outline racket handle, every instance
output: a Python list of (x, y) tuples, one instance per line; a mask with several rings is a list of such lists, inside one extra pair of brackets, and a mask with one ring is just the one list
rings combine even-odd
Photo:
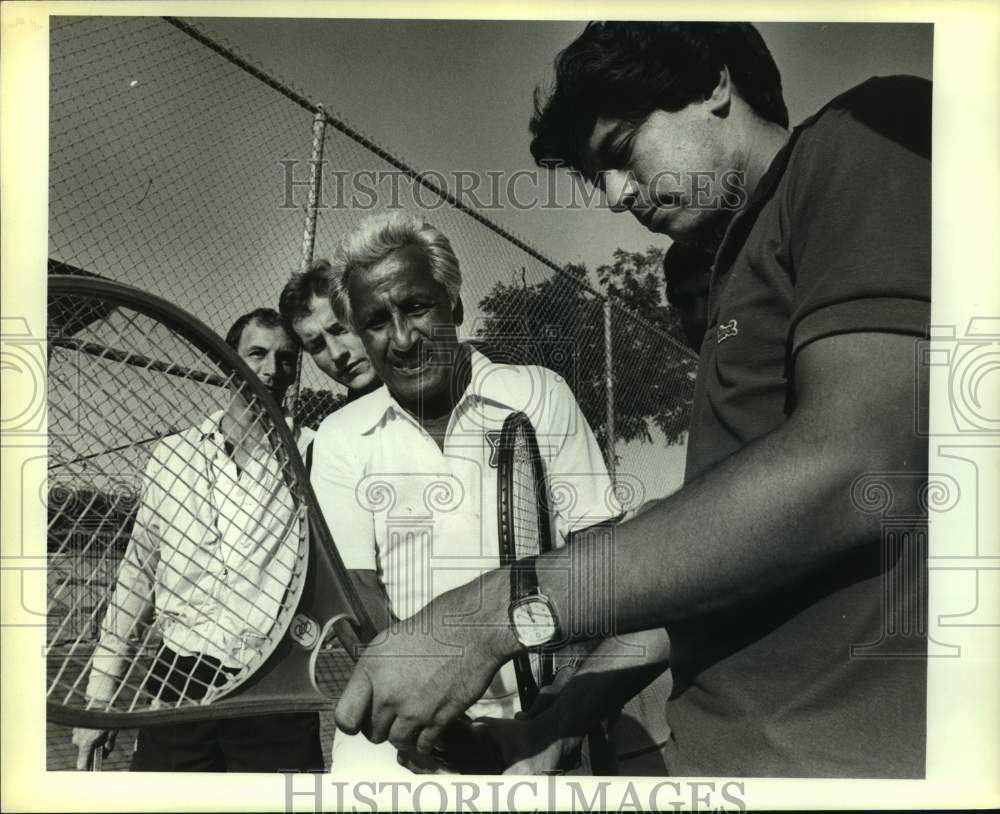
[(617, 753), (614, 745), (604, 725), (596, 724), (587, 735), (587, 742), (590, 761), (590, 771), (593, 776), (613, 776), (618, 774)]
[(353, 663), (356, 663), (359, 659), (362, 647), (362, 643), (357, 634), (354, 626), (351, 620), (345, 616), (341, 616), (333, 621), (331, 627), (338, 640)]

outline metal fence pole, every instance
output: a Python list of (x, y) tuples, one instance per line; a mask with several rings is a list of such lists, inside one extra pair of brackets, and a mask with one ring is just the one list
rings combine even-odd
[[(322, 181), (322, 168), (326, 123), (326, 114), (322, 105), (318, 105), (313, 118), (312, 127), (312, 141), (309, 188), (303, 237), (300, 271), (304, 273), (312, 262), (314, 250), (317, 221), (317, 212)], [(297, 356), (295, 380), (286, 397), (286, 405), (291, 415), (295, 416), (299, 394), (303, 353), (300, 347)]]
[(612, 482), (615, 481), (616, 472), (615, 451), (615, 426), (614, 401), (612, 330), (611, 300), (609, 296), (605, 295), (603, 299), (605, 363), (606, 405), (606, 427), (608, 452), (607, 459), (608, 467)]
[(301, 269), (304, 272), (312, 261), (314, 248), (316, 228), (316, 216), (322, 179), (322, 164), (326, 123), (326, 115), (321, 104), (314, 114), (312, 129), (313, 137), (310, 164), (310, 173), (309, 192), (304, 230)]

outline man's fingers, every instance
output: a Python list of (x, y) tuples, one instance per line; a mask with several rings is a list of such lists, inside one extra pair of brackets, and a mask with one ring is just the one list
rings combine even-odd
[(112, 730), (107, 732), (103, 742), (103, 757), (108, 757), (113, 750), (116, 743), (117, 730)]
[(425, 728), (421, 731), (416, 741), (416, 750), (422, 754), (432, 754), (435, 746), (440, 739), (443, 731), (443, 726), (439, 725), (433, 725)]
[(397, 716), (392, 723), (388, 733), (388, 740), (398, 751), (405, 751), (411, 749), (416, 742), (419, 731), (419, 727), (415, 722)]
[(78, 756), (76, 764), (76, 769), (79, 771), (86, 771), (90, 765), (90, 757), (93, 751), (92, 746), (81, 745), (78, 752)]
[(78, 753), (76, 765), (77, 770), (84, 771), (90, 768), (94, 751), (102, 746), (106, 739), (106, 735), (103, 731), (83, 728), (74, 728), (72, 736), (72, 743), (78, 747)]
[(414, 750), (397, 751), (397, 763), (415, 774), (447, 774), (454, 773), (448, 766), (442, 763), (434, 755), (422, 755)]
[(372, 703), (373, 689), (368, 675), (359, 662), (355, 668), (335, 709), (335, 721), (338, 728), (348, 734), (356, 734), (369, 722)]

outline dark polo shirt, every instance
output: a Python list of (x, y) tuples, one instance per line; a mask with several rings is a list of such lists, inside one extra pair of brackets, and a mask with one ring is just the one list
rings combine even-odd
[[(912, 77), (874, 78), (837, 98), (796, 129), (728, 230), (716, 259), (709, 300), (710, 328), (702, 345), (687, 455), (687, 481), (780, 425), (794, 409), (794, 365), (797, 352), (809, 343), (840, 333), (875, 331), (925, 336), (930, 317), (930, 82)], [(669, 771), (676, 775), (921, 777), (925, 774), (926, 634), (921, 624), (909, 624), (904, 635), (885, 635), (887, 621), (926, 620), (926, 536), (917, 523), (902, 548), (879, 537), (852, 548), (853, 553), (814, 577), (773, 593), (763, 603), (670, 627), (675, 690), (669, 705), (672, 741), (668, 748)], [(904, 568), (917, 578), (902, 578)]]

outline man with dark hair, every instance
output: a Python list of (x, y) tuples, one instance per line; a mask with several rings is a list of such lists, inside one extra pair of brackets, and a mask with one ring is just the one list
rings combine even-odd
[(328, 260), (321, 259), (312, 263), (305, 272), (293, 274), (282, 290), (279, 301), (279, 309), (316, 365), (322, 372), (347, 389), (349, 401), (379, 387), (381, 383), (365, 351), (359, 336), (338, 320), (331, 306), (330, 296), (334, 283), (334, 273)]
[(700, 349), (707, 327), (709, 285), (713, 255), (705, 250), (675, 241), (664, 255), (663, 268), (666, 287), (667, 300), (679, 316), (688, 346), (697, 353)]
[[(268, 573), (281, 573), (295, 549), (283, 543), (287, 512), (280, 499), (262, 507), (262, 496), (281, 494), (282, 483), (241, 396), (234, 394), (228, 408), (209, 415), (200, 425), (162, 438), (152, 451), (143, 476), (142, 498), (117, 577), (114, 596), (103, 619), (98, 648), (87, 684), (87, 698), (108, 701), (116, 695), (125, 680), (123, 655), (151, 614), (160, 628), (162, 642), (146, 687), (168, 704), (182, 690), (189, 695), (215, 684), (218, 674), (240, 669), (262, 626), (257, 616), (266, 612), (276, 588), (264, 584), (256, 554), (267, 552)], [(317, 713), (294, 713), (141, 727), (130, 767), (134, 771), (272, 772), (282, 770), (321, 770), (324, 766)], [(280, 403), (295, 374), (297, 348), (284, 320), (275, 310), (259, 308), (238, 318), (225, 338)], [(75, 728), (72, 741), (79, 747), (78, 768), (86, 768), (96, 748), (108, 749), (108, 731)], [(235, 576), (257, 587), (257, 595), (235, 594), (228, 586)], [(179, 526), (163, 521), (179, 508), (192, 520)], [(180, 675), (193, 677), (176, 686)]]
[[(757, 32), (749, 24), (593, 23), (557, 59), (555, 88), (548, 100), (536, 99), (532, 151), (537, 161), (576, 168), (604, 191), (614, 212), (629, 212), (650, 230), (714, 252), (707, 338), (703, 341), (688, 445), (685, 488), (618, 528), (612, 566), (588, 540), (538, 558), (539, 594), (549, 608), (545, 636), (529, 639), (508, 616), (510, 569), (499, 569), (433, 600), (405, 629), (394, 627), (374, 658), (362, 657), (337, 709), (339, 725), (429, 750), (446, 722), (464, 709), (506, 660), (537, 642), (613, 620), (619, 632), (666, 626), (674, 684), (669, 710), (668, 772), (679, 775), (919, 778), (925, 776), (926, 638), (926, 428), (928, 376), (917, 347), (930, 319), (930, 82), (912, 77), (882, 77), (849, 90), (788, 133), (777, 71)], [(613, 567), (615, 592), (572, 599), (565, 584), (593, 584), (606, 567)], [(403, 652), (440, 654), (429, 672), (418, 659), (403, 678), (392, 673), (390, 655)], [(862, 496), (872, 481), (891, 494), (890, 516), (875, 510)], [(619, 701), (606, 691), (583, 714), (597, 714)], [(886, 520), (905, 524), (886, 533)]]

